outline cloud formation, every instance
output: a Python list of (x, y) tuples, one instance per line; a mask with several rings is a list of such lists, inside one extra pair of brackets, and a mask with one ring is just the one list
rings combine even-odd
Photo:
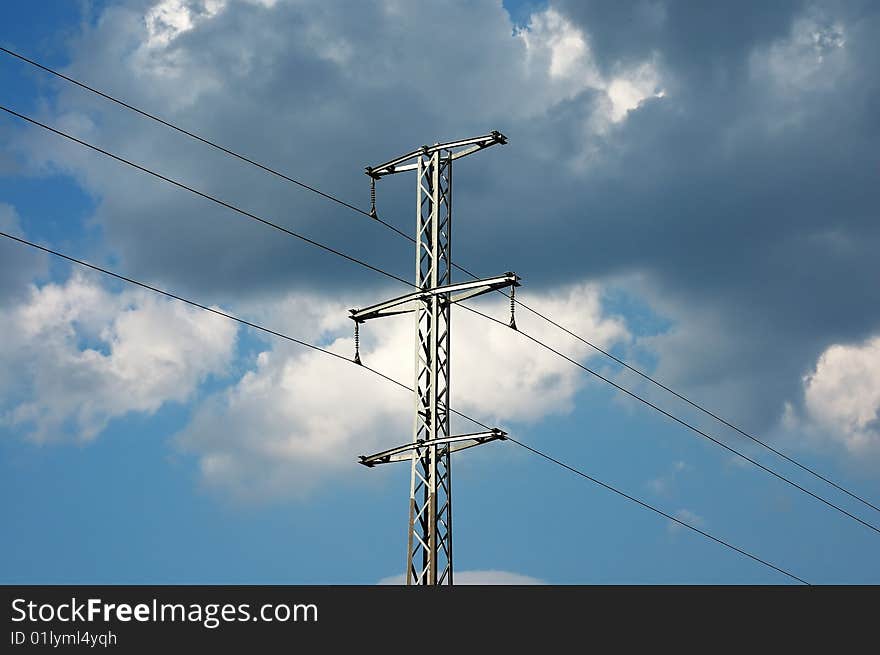
[[(241, 499), (305, 494), (321, 483), (350, 469), (358, 456), (408, 442), (412, 437), (412, 394), (360, 369), (322, 354), (273, 343), (256, 357), (256, 366), (230, 387), (202, 401), (191, 423), (177, 436), (180, 447), (198, 457), (203, 481), (211, 487)], [(585, 380), (570, 364), (538, 348), (525, 346), (515, 332), (503, 326), (490, 326), (469, 312), (455, 310), (452, 345), (452, 406), (459, 411), (506, 429), (551, 415), (569, 412)], [(405, 384), (412, 385), (414, 327), (411, 315), (376, 320), (364, 326), (362, 355), (363, 362)], [(595, 336), (598, 346), (611, 347), (629, 339), (625, 325), (619, 318), (605, 315), (598, 286), (583, 284), (559, 290), (544, 300), (547, 310)], [(320, 338), (330, 350), (351, 358), (354, 345), (344, 304), (331, 305), (319, 297), (302, 294), (289, 297), (279, 305), (278, 315), (290, 316), (294, 308), (303, 318), (290, 326), (291, 333)], [(595, 353), (560, 338), (547, 325), (526, 314), (517, 320), (522, 328), (556, 345), (576, 359), (584, 361)], [(505, 317), (506, 301), (490, 299), (479, 306), (490, 315)], [(453, 420), (458, 434), (481, 429), (465, 421)], [(264, 319), (269, 326), (285, 323), (270, 315)]]
[(805, 406), (808, 417), (834, 442), (840, 443), (856, 456), (880, 454), (880, 337), (875, 337), (861, 344), (849, 345), (836, 344), (828, 348), (820, 357), (813, 372), (804, 378)]
[(0, 389), (4, 400), (0, 410), (0, 424), (22, 430), (31, 440), (42, 442), (71, 439), (85, 442), (95, 438), (112, 420), (132, 412), (153, 414), (166, 402), (186, 403), (209, 376), (225, 374), (236, 345), (236, 327), (222, 318), (140, 291), (109, 292), (89, 277), (77, 272), (62, 284), (32, 286), (29, 297), (0, 309), (0, 319), (8, 330), (0, 348)]
[[(501, 3), (367, 3), (243, 2), (163, 0), (102, 6), (71, 42), (67, 72), (331, 191), (367, 204), (362, 167), (426, 142), (502, 129), (511, 144), (457, 163), (455, 258), (480, 274), (516, 269), (536, 297), (584, 282), (614, 280), (672, 325), (667, 332), (639, 341), (655, 355), (657, 376), (756, 433), (777, 427), (787, 405), (821, 423), (830, 410), (819, 410), (802, 381), (834, 344), (868, 343), (880, 333), (880, 294), (875, 257), (880, 245), (876, 110), (880, 92), (879, 10), (869, 3), (783, 1), (716, 6), (644, 0), (632, 3), (552, 2), (535, 10), (516, 28)], [(93, 222), (102, 231), (107, 251), (132, 273), (228, 305), (272, 303), (292, 291), (349, 299), (362, 291), (383, 292), (379, 280), (337, 260), (45, 135), (23, 130), (9, 144), (33, 173), (60, 172), (70, 175), (98, 202)], [(46, 120), (405, 276), (411, 267), (411, 246), (378, 230), (368, 221), (217, 155), (67, 86), (58, 86), (43, 109)], [(404, 228), (412, 224), (412, 178), (382, 180), (379, 191), (380, 214)], [(541, 393), (518, 410), (523, 421), (564, 409), (572, 393)], [(254, 377), (286, 381), (285, 358), (273, 352), (254, 366)], [(497, 405), (506, 397), (505, 380), (481, 380), (480, 391)], [(456, 47), (435, 58), (438, 35), (456, 34)], [(556, 373), (535, 362), (533, 388)], [(221, 413), (234, 400), (213, 399)], [(557, 389), (575, 388), (563, 375)]]

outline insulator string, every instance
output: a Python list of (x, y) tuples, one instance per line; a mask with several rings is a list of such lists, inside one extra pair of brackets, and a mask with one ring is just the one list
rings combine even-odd
[(515, 319), (515, 290), (516, 286), (512, 284), (510, 295), (510, 316), (509, 327), (517, 331), (517, 327)]
[(359, 322), (355, 320), (354, 327), (354, 335), (355, 349), (355, 353), (353, 361), (357, 364), (362, 364), (359, 352)]

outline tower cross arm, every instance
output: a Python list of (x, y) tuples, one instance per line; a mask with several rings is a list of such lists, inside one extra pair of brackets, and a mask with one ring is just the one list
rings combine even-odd
[(480, 433), (474, 433), (408, 443), (371, 455), (359, 455), (359, 463), (371, 468), (380, 464), (412, 460), (412, 451), (436, 445), (448, 444), (450, 453), (455, 452), (497, 440), (503, 440), (507, 439), (507, 433), (497, 427), (489, 431)]
[(457, 159), (463, 157), (479, 150), (498, 144), (503, 145), (507, 143), (507, 137), (500, 132), (496, 130), (486, 135), (444, 143), (436, 143), (430, 146), (425, 145), (418, 149), (388, 161), (376, 166), (366, 166), (365, 173), (376, 180), (384, 176), (415, 169), (418, 165), (412, 161), (421, 156), (429, 156), (440, 150), (448, 150), (452, 151), (451, 159)]
[(420, 290), (360, 309), (350, 309), (350, 318), (359, 323), (375, 318), (399, 314), (416, 310), (423, 301), (437, 295), (448, 296), (448, 302), (453, 303), (511, 286), (520, 286), (520, 279), (515, 273), (509, 272), (501, 276), (485, 279), (446, 285), (433, 288)]

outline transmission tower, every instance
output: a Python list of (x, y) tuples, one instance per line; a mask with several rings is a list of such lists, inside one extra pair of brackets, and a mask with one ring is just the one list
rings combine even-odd
[(450, 453), (507, 437), (498, 427), (486, 432), (458, 435), (451, 435), (449, 406), (450, 384), (450, 310), (453, 303), (503, 288), (519, 286), (519, 277), (509, 272), (494, 278), (461, 283), (451, 283), (452, 165), (455, 160), (494, 145), (507, 143), (506, 137), (496, 130), (488, 135), (420, 148), (378, 166), (365, 168), (371, 180), (371, 215), (375, 216), (375, 181), (385, 176), (408, 171), (417, 172), (416, 248), (415, 253), (416, 291), (363, 309), (351, 309), (350, 316), (355, 322), (356, 347), (355, 361), (359, 362), (358, 325), (370, 319), (410, 312), (415, 313), (415, 416), (412, 442), (359, 459), (369, 468), (381, 463), (411, 461), (411, 483), (407, 548), (407, 585), (453, 584), (451, 479)]

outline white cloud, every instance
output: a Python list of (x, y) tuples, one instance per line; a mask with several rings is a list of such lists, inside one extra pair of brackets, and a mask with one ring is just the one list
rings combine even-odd
[[(243, 499), (305, 493), (323, 481), (353, 467), (357, 456), (410, 441), (412, 402), (410, 393), (352, 366), (318, 353), (275, 344), (258, 356), (255, 367), (230, 388), (206, 400), (178, 439), (180, 446), (198, 457), (203, 478), (208, 485)], [(452, 406), (485, 422), (497, 423), (503, 428), (517, 422), (538, 420), (548, 414), (569, 412), (586, 378), (571, 364), (528, 343), (509, 328), (495, 325), (460, 309), (453, 315), (452, 370)], [(600, 288), (589, 283), (548, 293), (540, 308), (605, 348), (629, 336), (621, 320), (603, 315)], [(370, 321), (363, 330), (362, 357), (364, 363), (410, 386), (413, 378), (413, 320), (409, 315)], [(345, 306), (300, 293), (280, 303), (280, 315), (290, 316), (290, 308), (296, 306), (306, 325), (289, 327), (295, 334), (323, 334), (329, 349), (351, 358), (354, 344)], [(516, 317), (520, 328), (583, 361), (593, 352), (560, 337), (557, 331), (527, 314)], [(480, 305), (490, 315), (506, 319), (506, 301), (491, 299)], [(269, 326), (284, 322), (267, 316)]]
[[(248, 499), (306, 494), (320, 481), (337, 477), (356, 466), (356, 456), (404, 442), (412, 401), (405, 392), (376, 378), (364, 370), (313, 351), (305, 352), (288, 347), (277, 347), (259, 354), (255, 369), (247, 373), (232, 387), (208, 399), (200, 405), (192, 422), (178, 437), (180, 448), (197, 456), (203, 482), (241, 499)], [(351, 341), (340, 337), (330, 347), (351, 352)]]
[(804, 378), (804, 393), (805, 409), (808, 416), (823, 433), (834, 442), (844, 445), (853, 455), (880, 448), (880, 337), (875, 337), (859, 345), (833, 345), (824, 351), (817, 361), (814, 372)]
[(75, 273), (66, 283), (32, 287), (29, 297), (0, 311), (7, 336), (0, 347), (0, 385), (7, 400), (1, 409), (0, 423), (25, 432), (32, 439), (40, 442), (69, 438), (86, 441), (95, 438), (112, 419), (133, 412), (153, 413), (168, 401), (189, 401), (199, 384), (210, 375), (224, 373), (234, 351), (236, 327), (225, 319), (138, 291), (108, 292), (92, 279)]
[(661, 88), (660, 75), (655, 61), (647, 61), (612, 78), (607, 87), (607, 95), (610, 105), (607, 110), (609, 119), (614, 123), (618, 123), (625, 119), (629, 112), (634, 110), (641, 106), (646, 100), (665, 97), (665, 91)]
[(525, 45), (527, 59), (530, 64), (545, 70), (552, 79), (569, 82), (572, 95), (586, 88), (599, 88), (604, 84), (595, 63), (585, 34), (552, 7), (531, 16), (527, 26), (516, 33)]
[[(453, 379), (453, 400), (459, 408), (490, 416), (496, 421), (534, 421), (552, 413), (563, 413), (572, 410), (574, 396), (584, 383), (584, 373), (567, 362), (527, 341), (513, 331), (497, 325), (488, 327), (485, 320), (469, 312), (459, 311), (455, 316), (457, 335), (453, 344), (453, 374), (461, 377)], [(588, 335), (597, 346), (607, 348), (630, 337), (621, 318), (605, 316), (602, 308), (601, 289), (598, 285), (586, 283), (555, 290), (543, 290), (537, 309), (578, 334)], [(529, 334), (561, 350), (576, 360), (583, 361), (596, 353), (586, 346), (560, 334), (556, 328), (520, 309), (516, 318), (518, 327)], [(484, 313), (507, 320), (505, 301), (492, 299), (478, 305)]]
[(197, 22), (214, 16), (226, 5), (225, 0), (201, 0), (201, 2), (192, 2), (185, 0), (162, 0), (147, 10), (145, 17), (145, 23), (148, 36), (145, 44), (149, 47), (157, 47), (166, 46), (180, 35), (192, 29)]
[(532, 14), (527, 26), (516, 33), (525, 45), (527, 66), (543, 70), (549, 78), (550, 91), (558, 101), (572, 98), (589, 89), (600, 95), (597, 111), (588, 122), (592, 130), (599, 133), (604, 132), (610, 124), (619, 123), (648, 99), (665, 97), (665, 92), (661, 86), (661, 76), (656, 57), (625, 68), (619, 66), (613, 75), (603, 75), (599, 69), (590, 48), (588, 35), (553, 8)]
[[(674, 514), (674, 516), (681, 521), (693, 527), (702, 528), (705, 524), (705, 520), (699, 515), (692, 511), (685, 508), (677, 510)], [(668, 521), (668, 530), (672, 535), (686, 528), (679, 523), (672, 521)]]
[[(455, 585), (546, 585), (546, 581), (517, 573), (495, 570), (474, 570), (472, 571), (455, 571), (454, 576)], [(401, 574), (384, 578), (378, 581), (377, 585), (405, 585), (405, 574)]]

